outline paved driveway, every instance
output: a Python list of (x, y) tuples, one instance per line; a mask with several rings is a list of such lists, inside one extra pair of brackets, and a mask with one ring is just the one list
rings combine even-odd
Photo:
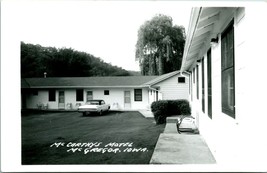
[(148, 164), (150, 160), (158, 138), (160, 133), (162, 133), (164, 129), (164, 125), (156, 125), (152, 119), (146, 119), (138, 112), (110, 112), (101, 116), (94, 115), (85, 117), (81, 114), (76, 112), (66, 112), (44, 113), (37, 112), (33, 113), (22, 113), (22, 164)]

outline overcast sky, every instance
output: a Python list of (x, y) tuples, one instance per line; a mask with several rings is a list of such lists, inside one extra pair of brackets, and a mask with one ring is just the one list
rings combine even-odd
[(17, 29), (20, 41), (24, 41), (26, 43), (39, 44), (43, 46), (48, 46), (60, 48), (64, 47), (86, 52), (102, 59), (106, 62), (123, 68), (129, 70), (139, 70), (138, 62), (135, 62), (135, 46), (137, 39), (138, 28), (147, 20), (150, 20), (154, 15), (159, 13), (171, 16), (173, 19), (173, 24), (179, 25), (183, 25), (187, 31), (190, 16), (191, 6), (178, 1), (169, 1), (165, 2), (161, 1), (112, 1), (45, 1), (24, 1), (21, 3), (17, 2), (15, 3), (9, 3), (4, 6), (9, 11), (5, 11), (16, 23), (19, 29)]

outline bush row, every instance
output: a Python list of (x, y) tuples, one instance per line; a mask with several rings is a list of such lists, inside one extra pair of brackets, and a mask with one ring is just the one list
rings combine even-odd
[(191, 109), (188, 101), (186, 100), (159, 100), (161, 101), (156, 101), (151, 104), (151, 109), (154, 115), (154, 118), (157, 124), (161, 124), (166, 123), (166, 117), (174, 115), (190, 115), (191, 113)]

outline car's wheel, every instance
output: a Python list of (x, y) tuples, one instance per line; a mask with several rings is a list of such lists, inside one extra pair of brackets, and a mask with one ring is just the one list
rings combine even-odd
[(85, 112), (83, 112), (83, 116), (86, 116), (88, 114)]

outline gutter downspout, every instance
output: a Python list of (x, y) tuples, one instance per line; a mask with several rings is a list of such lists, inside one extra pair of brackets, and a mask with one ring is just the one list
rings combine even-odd
[[(162, 92), (161, 92), (158, 90), (154, 88), (153, 88), (149, 85), (148, 84), (149, 89), (153, 90), (161, 94), (162, 97)], [(161, 97), (160, 101), (162, 99)], [(159, 99), (158, 98), (158, 100), (159, 100)]]
[(154, 88), (153, 88), (149, 85), (148, 84), (149, 89), (160, 92), (160, 91)]
[(183, 72), (184, 73), (185, 73), (189, 75), (190, 75), (190, 73), (186, 71), (182, 71), (181, 73), (180, 71), (180, 75), (184, 77), (186, 77), (188, 76), (184, 76)]
[(162, 94), (162, 92), (160, 92), (160, 91), (156, 89), (151, 87), (151, 85), (143, 85), (145, 86), (152, 90)]

